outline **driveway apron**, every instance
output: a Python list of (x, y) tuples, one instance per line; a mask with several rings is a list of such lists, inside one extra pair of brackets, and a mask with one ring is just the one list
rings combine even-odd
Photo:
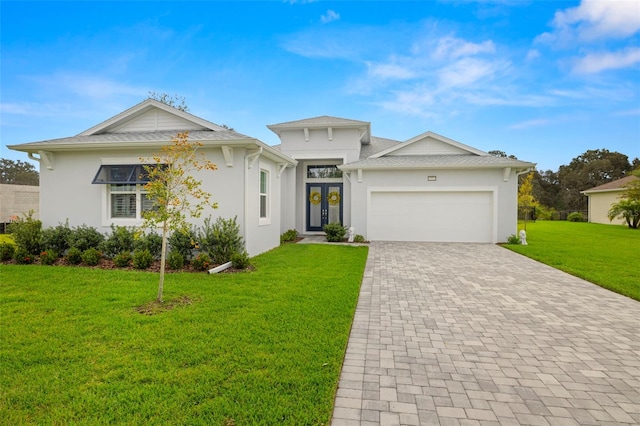
[(479, 244), (374, 242), (371, 246), (335, 402), (332, 425), (610, 425), (640, 424), (640, 303), (495, 245)]

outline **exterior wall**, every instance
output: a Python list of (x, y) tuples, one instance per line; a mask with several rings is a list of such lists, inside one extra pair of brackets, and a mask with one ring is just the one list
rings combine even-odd
[(281, 233), (294, 228), (300, 232), (296, 226), (296, 174), (299, 167), (295, 168), (287, 168), (282, 174), (280, 178), (281, 190), (281, 209), (280, 213), (281, 217)]
[[(294, 221), (287, 221), (287, 227), (282, 227), (283, 231), (294, 228), (300, 233), (306, 233), (306, 210), (307, 206), (306, 193), (306, 165), (313, 164), (342, 164), (358, 160), (360, 153), (360, 134), (357, 129), (345, 129), (333, 128), (331, 141), (327, 129), (309, 129), (309, 141), (305, 141), (303, 129), (283, 131), (280, 135), (281, 142), (281, 152), (299, 161), (294, 174), (295, 183), (288, 183), (288, 191), (294, 199), (287, 205), (295, 211), (293, 215)], [(340, 182), (343, 183), (343, 224), (351, 222), (351, 205), (350, 201), (351, 187), (347, 179), (343, 178)]]
[[(110, 232), (111, 223), (124, 226), (138, 226), (142, 223), (133, 219), (121, 219), (117, 221), (107, 220), (107, 185), (95, 184), (91, 183), (101, 164), (134, 164), (138, 158), (149, 158), (155, 150), (150, 152), (128, 151), (115, 152), (109, 151), (86, 153), (77, 152), (55, 153), (53, 171), (42, 166), (40, 178), (40, 191), (41, 218), (44, 227), (55, 226), (68, 220), (71, 227), (85, 225), (94, 227), (104, 234)], [(212, 194), (212, 201), (218, 202), (218, 209), (206, 209), (199, 218), (190, 220), (195, 226), (202, 226), (204, 219), (210, 216), (214, 221), (217, 217), (230, 218), (236, 217), (241, 233), (244, 237), (249, 255), (253, 256), (279, 245), (280, 225), (280, 216), (277, 207), (280, 202), (280, 185), (276, 183), (277, 170), (269, 160), (265, 160), (265, 166), (272, 168), (271, 179), (273, 220), (267, 225), (259, 226), (259, 171), (262, 160), (255, 163), (252, 169), (246, 169), (245, 149), (235, 148), (233, 155), (234, 160), (233, 167), (227, 167), (220, 148), (201, 148), (200, 151), (206, 153), (208, 159), (217, 164), (218, 170), (197, 172), (196, 178), (202, 180), (202, 189)]]
[(332, 140), (329, 140), (327, 129), (309, 129), (309, 141), (305, 141), (304, 133), (302, 129), (296, 130), (289, 130), (281, 132), (280, 136), (281, 142), (281, 152), (295, 159), (328, 158), (343, 158), (345, 163), (355, 161), (359, 159), (360, 151), (360, 134), (357, 129), (342, 129), (334, 128), (332, 131)]
[(626, 224), (625, 220), (616, 218), (612, 221), (609, 221), (608, 212), (612, 204), (617, 203), (620, 199), (619, 197), (623, 190), (614, 191), (597, 193), (592, 193), (588, 195), (588, 220), (593, 223), (610, 224)]
[(6, 223), (10, 222), (12, 216), (17, 216), (21, 217), (31, 211), (33, 212), (33, 218), (38, 219), (40, 215), (39, 202), (39, 186), (23, 185), (18, 185), (0, 184), (0, 223)]
[[(445, 190), (449, 188), (458, 190), (465, 188), (472, 191), (476, 188), (492, 188), (498, 199), (493, 202), (496, 207), (496, 224), (495, 234), (498, 242), (506, 241), (508, 236), (517, 233), (517, 180), (515, 172), (511, 172), (508, 183), (503, 181), (503, 169), (471, 170), (459, 169), (455, 170), (382, 170), (374, 171), (362, 170), (362, 182), (358, 182), (357, 171), (351, 172), (351, 223), (344, 223), (348, 226), (353, 226), (356, 234), (362, 234), (366, 239), (367, 223), (368, 187), (411, 187), (427, 191), (431, 189)], [(429, 181), (428, 176), (436, 176), (436, 181)]]

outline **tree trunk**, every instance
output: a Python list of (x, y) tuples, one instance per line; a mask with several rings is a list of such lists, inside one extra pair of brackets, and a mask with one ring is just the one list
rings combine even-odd
[(167, 231), (168, 225), (166, 219), (163, 224), (162, 237), (162, 243), (160, 265), (160, 269), (159, 284), (157, 300), (160, 303), (162, 303), (164, 279), (165, 271), (166, 256), (167, 242)]

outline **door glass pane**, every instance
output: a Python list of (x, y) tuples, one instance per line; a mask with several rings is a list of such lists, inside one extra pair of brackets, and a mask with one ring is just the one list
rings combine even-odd
[(328, 210), (328, 223), (340, 223), (340, 209), (342, 198), (341, 190), (340, 186), (333, 186), (329, 185), (327, 194)]
[(322, 186), (310, 186), (308, 194), (309, 218), (309, 227), (322, 227)]

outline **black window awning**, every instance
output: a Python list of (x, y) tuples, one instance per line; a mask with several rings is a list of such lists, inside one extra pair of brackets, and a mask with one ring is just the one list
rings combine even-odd
[[(150, 181), (144, 165), (140, 164), (135, 165), (101, 165), (92, 182), (92, 184), (144, 184)], [(151, 165), (156, 167), (159, 165)]]

